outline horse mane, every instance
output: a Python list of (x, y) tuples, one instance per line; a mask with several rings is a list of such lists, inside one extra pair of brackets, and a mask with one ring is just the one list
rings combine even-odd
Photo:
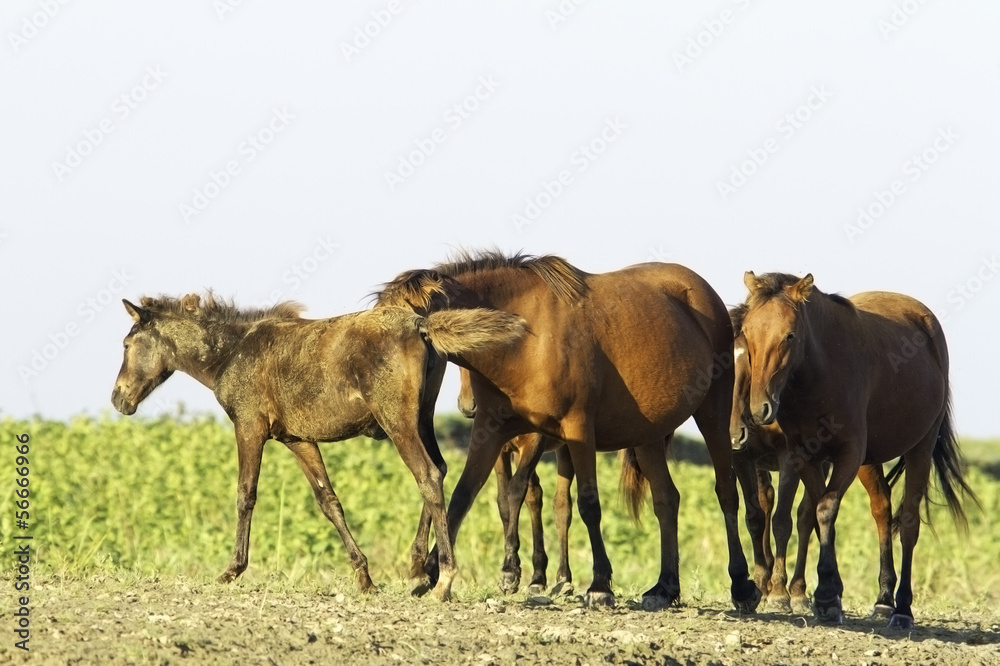
[(411, 307), (426, 311), (430, 306), (435, 296), (440, 296), (446, 304), (449, 299), (445, 283), (449, 278), (434, 270), (417, 269), (402, 273), (392, 280), (384, 284), (382, 290), (374, 292), (368, 296), (375, 298), (375, 307), (395, 306), (400, 307)]
[(530, 270), (535, 274), (562, 300), (572, 303), (586, 294), (588, 290), (585, 278), (587, 274), (557, 255), (534, 256), (519, 252), (513, 255), (505, 255), (500, 249), (473, 251), (461, 250), (447, 262), (436, 265), (434, 269), (439, 273), (454, 277), (467, 274), (499, 269)]
[[(732, 319), (734, 329), (738, 332), (748, 311), (757, 307), (775, 297), (783, 297), (784, 288), (797, 282), (801, 279), (794, 275), (779, 273), (767, 273), (757, 277), (759, 290), (749, 295), (746, 302), (730, 310), (730, 315)], [(835, 304), (849, 308), (852, 312), (856, 312), (856, 306), (846, 297), (840, 294), (828, 294), (814, 288), (813, 293), (826, 297)], [(734, 314), (734, 310), (742, 308), (741, 312)]]
[(742, 333), (742, 325), (748, 311), (749, 311), (749, 307), (745, 302), (729, 309), (729, 312), (734, 333), (734, 339), (738, 338)]
[(179, 298), (161, 295), (155, 298), (146, 296), (141, 299), (141, 306), (155, 314), (168, 314), (187, 318), (199, 317), (226, 324), (239, 324), (254, 323), (264, 319), (276, 318), (281, 319), (299, 318), (305, 307), (300, 303), (292, 301), (280, 302), (268, 308), (239, 309), (232, 301), (219, 299), (209, 290), (204, 297), (193, 293)]

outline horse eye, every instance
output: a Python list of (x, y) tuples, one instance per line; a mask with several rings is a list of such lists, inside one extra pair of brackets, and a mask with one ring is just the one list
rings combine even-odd
[(785, 338), (785, 342), (790, 341), (795, 337), (795, 333), (793, 332), (789, 332)]

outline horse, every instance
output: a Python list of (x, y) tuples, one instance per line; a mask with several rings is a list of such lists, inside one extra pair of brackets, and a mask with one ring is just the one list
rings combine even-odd
[[(455, 307), (488, 307), (517, 314), (525, 320), (529, 333), (513, 345), (466, 354), (457, 364), (470, 370), (471, 386), (477, 405), (467, 462), (448, 505), (448, 525), (452, 540), (507, 440), (532, 431), (565, 442), (578, 484), (577, 508), (589, 534), (593, 557), (593, 578), (585, 599), (592, 605), (613, 605), (612, 568), (600, 531), (601, 509), (596, 480), (596, 452), (634, 448), (635, 482), (624, 489), (631, 505), (641, 504), (648, 483), (660, 532), (660, 573), (654, 586), (643, 594), (643, 605), (652, 609), (676, 603), (680, 594), (677, 534), (679, 495), (667, 468), (663, 442), (692, 414), (707, 443), (716, 473), (716, 491), (727, 533), (731, 598), (738, 611), (755, 610), (762, 594), (750, 579), (739, 536), (738, 504), (728, 432), (733, 376), (731, 365), (721, 361), (732, 353), (732, 328), (725, 305), (706, 281), (691, 270), (676, 264), (646, 263), (603, 274), (588, 274), (558, 256), (507, 255), (496, 251), (463, 254), (430, 270), (407, 271), (386, 284), (377, 302), (433, 311)], [(426, 568), (432, 580), (436, 572), (436, 552), (430, 552)]]
[[(572, 462), (560, 442), (536, 433), (527, 433), (513, 438), (503, 448), (493, 469), (497, 484), (497, 505), (505, 537), (505, 557), (501, 568), (500, 589), (507, 594), (517, 592), (521, 576), (519, 552), (520, 539), (518, 525), (521, 506), (527, 500), (532, 532), (532, 559), (533, 571), (528, 591), (539, 592), (546, 590), (548, 558), (545, 547), (541, 512), (543, 493), (535, 467), (539, 458), (531, 459), (531, 452), (556, 451), (558, 479), (554, 505), (560, 553), (553, 590), (565, 594), (571, 589), (572, 575), (568, 560), (568, 535), (572, 517), (570, 487), (573, 476)], [(476, 405), (468, 369), (460, 368), (460, 389), (457, 408), (468, 418), (475, 418)], [(512, 475), (512, 459), (516, 459), (517, 473)]]
[(524, 323), (514, 315), (480, 309), (451, 310), (422, 317), (405, 308), (386, 308), (318, 320), (301, 319), (301, 305), (287, 301), (266, 309), (241, 310), (208, 294), (203, 302), (200, 296), (142, 298), (141, 306), (122, 300), (134, 323), (124, 340), (124, 359), (110, 399), (117, 410), (130, 416), (150, 393), (179, 369), (211, 389), (234, 425), (238, 453), (237, 526), (233, 557), (219, 582), (231, 582), (247, 569), (251, 520), (255, 502), (263, 447), (268, 438), (280, 441), (292, 452), (313, 489), (318, 506), (340, 533), (360, 592), (374, 592), (366, 559), (347, 526), (341, 504), (332, 487), (316, 442), (336, 441), (362, 435), (379, 439), (390, 437), (416, 481), (441, 549), (441, 575), (433, 596), (447, 600), (456, 570), (448, 536), (442, 483), (446, 469), (433, 433), (433, 411), (447, 359), (473, 350), (508, 345), (524, 335)]
[[(800, 481), (799, 473), (792, 463), (784, 433), (776, 422), (760, 426), (753, 424), (747, 408), (751, 379), (751, 367), (742, 325), (747, 309), (745, 304), (729, 309), (734, 329), (734, 393), (730, 432), (734, 449), (734, 465), (745, 494), (752, 490), (749, 486), (755, 481), (751, 472), (756, 472), (757, 483), (771, 471), (779, 471), (777, 503), (764, 505), (765, 492), (761, 492), (763, 521), (752, 513), (749, 497), (746, 521), (755, 553), (755, 581), (766, 596), (767, 608), (783, 612), (808, 613), (810, 608), (806, 594), (805, 569), (809, 540), (816, 525), (815, 509), (808, 492), (800, 503), (797, 520), (798, 546), (795, 568), (790, 585), (787, 578), (786, 553), (792, 527), (791, 514), (792, 506)], [(893, 596), (896, 580), (892, 548), (891, 487), (902, 473), (904, 461), (901, 459), (886, 478), (881, 464), (860, 466), (858, 476), (869, 495), (871, 509), (879, 537), (880, 553), (879, 594), (873, 607), (873, 615), (888, 618), (894, 613)], [(774, 530), (775, 552), (771, 555), (769, 526)], [(770, 490), (770, 478), (765, 483)], [(774, 516), (769, 515), (773, 505)]]
[[(902, 456), (906, 471), (904, 497), (895, 520), (899, 527), (902, 561), (889, 626), (904, 629), (913, 627), (911, 575), (914, 549), (919, 534), (922, 503), (929, 504), (928, 484), (932, 464), (936, 471), (939, 487), (956, 522), (967, 525), (962, 498), (979, 501), (963, 477), (962, 460), (953, 426), (948, 375), (948, 352), (942, 325), (927, 307), (909, 296), (888, 292), (865, 292), (849, 298), (819, 291), (813, 278), (774, 273), (759, 276), (747, 271), (744, 282), (749, 291), (742, 327), (751, 368), (748, 407), (753, 421), (761, 426), (777, 422), (788, 440), (789, 454), (814, 504), (819, 535), (818, 584), (813, 597), (818, 619), (841, 624), (843, 587), (834, 550), (836, 516), (844, 493), (863, 465), (877, 465)], [(832, 462), (831, 476), (827, 483), (822, 466), (823, 460)], [(880, 527), (881, 550), (887, 548)]]

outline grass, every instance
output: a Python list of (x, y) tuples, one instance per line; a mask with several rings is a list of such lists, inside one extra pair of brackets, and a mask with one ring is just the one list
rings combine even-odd
[[(231, 425), (205, 417), (182, 421), (171, 419), (78, 418), (69, 423), (7, 420), (0, 422), (1, 441), (12, 442), (16, 433), (30, 433), (31, 524), (35, 574), (74, 579), (93, 576), (184, 579), (208, 583), (228, 565), (235, 528), (236, 451)], [(277, 442), (266, 445), (251, 538), (250, 566), (241, 584), (255, 588), (353, 594), (353, 578), (337, 533), (316, 507), (312, 493), (292, 456)], [(355, 440), (322, 446), (326, 464), (353, 533), (369, 560), (373, 580), (387, 593), (405, 595), (409, 548), (420, 512), (420, 497), (415, 484), (390, 442)], [(1000, 509), (1000, 482), (977, 465), (996, 463), (998, 442), (977, 442), (969, 447), (969, 480), (983, 504), (984, 512), (969, 506), (970, 528), (967, 535), (956, 528), (943, 506), (932, 507), (933, 530), (923, 528), (915, 557), (914, 586), (917, 603), (947, 609), (1000, 602), (1000, 573), (994, 565), (1000, 537), (994, 521)], [(671, 471), (681, 493), (679, 533), (682, 589), (685, 602), (728, 599), (725, 535), (710, 468), (684, 461), (671, 461)], [(617, 489), (619, 466), (614, 455), (599, 455), (598, 470), (604, 515), (602, 527), (620, 596), (636, 597), (656, 579), (659, 566), (658, 533), (650, 510), (639, 526), (628, 518)], [(495, 487), (491, 480), (475, 503), (459, 534), (456, 550), (461, 576), (454, 590), (459, 598), (478, 599), (495, 593), (503, 543), (494, 501)], [(876, 536), (864, 492), (856, 486), (847, 494), (837, 525), (837, 545), (847, 607), (867, 608), (876, 596), (878, 565)], [(590, 547), (582, 523), (574, 516), (569, 557), (578, 589), (590, 581)], [(0, 486), (0, 537), (6, 545), (15, 532), (12, 482)], [(464, 452), (448, 448), (446, 492), (449, 496), (462, 468)], [(525, 581), (530, 575), (529, 520), (523, 515), (521, 555)], [(552, 577), (556, 553), (552, 511), (549, 503), (544, 511)], [(556, 486), (554, 465), (543, 463), (538, 471), (548, 499)], [(815, 546), (808, 569), (810, 590), (815, 586)]]

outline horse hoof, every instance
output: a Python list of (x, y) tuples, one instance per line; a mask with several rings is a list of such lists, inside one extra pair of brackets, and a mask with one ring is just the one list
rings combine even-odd
[(665, 585), (659, 581), (654, 586), (642, 595), (642, 609), (648, 611), (657, 610), (668, 607), (678, 602), (680, 591), (678, 585)]
[(564, 596), (571, 596), (575, 590), (573, 584), (567, 580), (557, 582), (550, 591), (549, 596), (553, 598)]
[(586, 597), (586, 605), (591, 608), (598, 608), (602, 607), (611, 608), (615, 606), (615, 598), (613, 593), (604, 591), (588, 591)]
[(226, 570), (223, 574), (218, 577), (217, 582), (226, 584), (229, 583), (236, 579), (240, 574), (231, 570)]
[(815, 604), (815, 615), (818, 621), (828, 624), (842, 625), (844, 620), (842, 610), (841, 598), (837, 597), (833, 599), (823, 602), (817, 600)]
[(888, 626), (889, 628), (905, 630), (911, 630), (914, 626), (914, 621), (912, 616), (896, 613), (891, 616)]
[(734, 596), (732, 600), (735, 609), (741, 613), (753, 613), (758, 606), (762, 598), (762, 593), (755, 585), (751, 584), (753, 589), (749, 596), (745, 598), (739, 599)]
[(790, 609), (791, 613), (798, 615), (809, 615), (812, 611), (810, 604), (807, 598), (797, 598), (792, 600)]
[(416, 578), (411, 580), (410, 593), (413, 596), (424, 596), (432, 589), (432, 585), (426, 577), (421, 578)]
[(653, 595), (647, 596), (643, 595), (641, 602), (641, 606), (644, 611), (655, 611), (670, 607), (676, 602), (676, 599), (672, 599), (668, 597)]
[(439, 584), (434, 587), (432, 594), (433, 598), (434, 598), (440, 602), (446, 602), (450, 600), (451, 596), (449, 587)]
[[(765, 602), (766, 611), (770, 612), (784, 614), (788, 614), (792, 613), (792, 605), (789, 597), (773, 596), (768, 596)], [(808, 613), (808, 604), (806, 607)]]
[(359, 576), (357, 583), (360, 593), (373, 594), (376, 592), (376, 588), (368, 575), (364, 573), (363, 577)]
[(875, 604), (872, 610), (871, 617), (874, 618), (884, 618), (882, 619), (891, 618), (895, 613), (895, 608), (886, 604)]
[(528, 593), (532, 595), (540, 595), (544, 594), (545, 590), (545, 583), (531, 583), (528, 588)]
[(520, 577), (520, 572), (511, 572), (505, 571), (500, 574), (499, 586), (502, 592), (506, 594), (511, 594), (516, 593), (519, 587)]

